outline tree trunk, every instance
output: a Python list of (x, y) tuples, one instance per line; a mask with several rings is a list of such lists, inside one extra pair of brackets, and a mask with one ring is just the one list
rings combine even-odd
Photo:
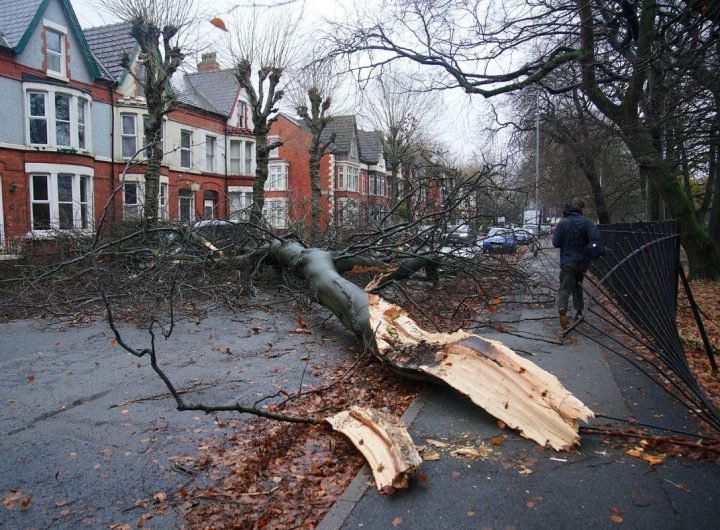
[(322, 190), (320, 178), (320, 168), (321, 156), (319, 152), (320, 145), (313, 145), (310, 152), (310, 160), (309, 160), (311, 187), (311, 241), (318, 241), (320, 234), (321, 198), (322, 194)]
[(401, 375), (444, 383), (467, 395), (474, 402), (525, 436), (544, 446), (549, 445), (557, 450), (566, 449), (578, 442), (578, 421), (592, 417), (593, 413), (569, 393), (555, 377), (519, 356), (499, 342), (486, 339), (460, 331), (451, 334), (425, 332), (398, 307), (388, 303), (376, 295), (370, 295), (341, 276), (335, 268), (332, 253), (320, 249), (304, 247), (295, 241), (275, 240), (270, 247), (270, 255), (284, 267), (306, 279), (308, 292), (320, 303), (332, 311), (345, 327), (354, 333), (375, 356)]
[(250, 218), (253, 223), (262, 225), (264, 203), (265, 201), (265, 184), (268, 177), (268, 171), (269, 153), (267, 149), (267, 130), (263, 135), (263, 130), (258, 128), (257, 123), (254, 130), (256, 143), (256, 164), (255, 179), (253, 185), (253, 201)]

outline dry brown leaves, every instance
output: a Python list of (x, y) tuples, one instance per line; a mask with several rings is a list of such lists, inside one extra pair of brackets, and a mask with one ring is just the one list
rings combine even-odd
[[(292, 424), (254, 418), (247, 421), (231, 420), (226, 422), (230, 436), (204, 443), (197, 456), (182, 459), (182, 465), (187, 468), (203, 467), (210, 470), (211, 485), (184, 489), (177, 494), (182, 512), (192, 528), (261, 528), (265, 529), (296, 528), (314, 528), (354, 477), (364, 462), (361, 456), (340, 434), (318, 425)], [(325, 417), (353, 405), (370, 406), (401, 415), (417, 394), (419, 387), (400, 380), (378, 364), (369, 360), (360, 365), (353, 374), (320, 394), (312, 394), (277, 411), (288, 414)], [(352, 360), (327, 374), (329, 380), (345, 373)]]

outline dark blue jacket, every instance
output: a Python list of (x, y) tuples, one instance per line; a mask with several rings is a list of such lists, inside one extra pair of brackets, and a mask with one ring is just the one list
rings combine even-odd
[(561, 257), (560, 261), (561, 265), (572, 263), (578, 263), (588, 261), (583, 250), (590, 241), (596, 241), (600, 240), (600, 234), (596, 225), (589, 219), (583, 216), (581, 210), (570, 204), (566, 204), (563, 213), (563, 219), (557, 224), (552, 238), (553, 246), (561, 248)]

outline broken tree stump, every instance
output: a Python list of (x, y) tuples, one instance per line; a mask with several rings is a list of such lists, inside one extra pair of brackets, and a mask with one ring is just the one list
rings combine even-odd
[(594, 416), (593, 412), (569, 392), (556, 377), (519, 355), (499, 341), (487, 339), (461, 331), (453, 333), (429, 333), (422, 329), (400, 308), (375, 295), (369, 295), (370, 323), (375, 332), (375, 340), (380, 356), (401, 369), (425, 374), (445, 383), (467, 396), (475, 403), (525, 437), (558, 450), (565, 450), (579, 442), (578, 425), (579, 420), (585, 421)]
[(389, 493), (395, 490), (408, 488), (410, 477), (417, 471), (422, 460), (403, 422), (395, 416), (373, 409), (354, 406), (326, 419), (335, 430), (344, 434), (363, 455), (371, 469), (378, 490)]

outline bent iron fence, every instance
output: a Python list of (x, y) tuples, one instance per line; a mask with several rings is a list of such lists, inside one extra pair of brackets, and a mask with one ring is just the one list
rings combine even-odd
[[(701, 319), (680, 263), (680, 234), (678, 221), (602, 225), (599, 227), (608, 251), (606, 256), (592, 262), (587, 281), (591, 284), (586, 312), (602, 320), (603, 328), (592, 323), (595, 319), (583, 318), (569, 329), (580, 333), (631, 363), (658, 384), (664, 383), (665, 388), (688, 408), (716, 429), (720, 431), (720, 414), (705, 394), (690, 369), (676, 324), (678, 292), (678, 279), (681, 280), (699, 327), (713, 370), (717, 369), (713, 352), (705, 334)], [(621, 335), (624, 340), (613, 338), (606, 331), (608, 326)]]

